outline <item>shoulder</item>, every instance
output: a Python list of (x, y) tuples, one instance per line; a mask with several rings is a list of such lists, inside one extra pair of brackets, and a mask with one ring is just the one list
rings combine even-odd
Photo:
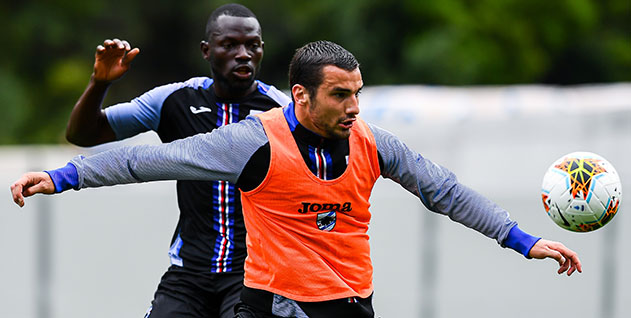
[(171, 94), (179, 90), (188, 88), (196, 90), (197, 89), (206, 89), (210, 87), (213, 83), (213, 79), (206, 77), (194, 77), (182, 82), (175, 82), (156, 87), (154, 90), (163, 91), (161, 92)]
[(199, 89), (206, 89), (212, 85), (213, 79), (206, 77), (194, 77), (182, 82), (175, 82), (169, 83), (156, 87), (150, 91), (158, 91), (164, 93), (162, 94), (168, 93), (172, 93), (180, 89), (186, 88)]
[(393, 139), (398, 141), (398, 137), (396, 136), (392, 133), (376, 125), (366, 122), (364, 122), (374, 137), (377, 144)]
[(281, 106), (286, 106), (291, 102), (291, 98), (281, 91), (275, 87), (271, 85), (269, 85), (257, 80), (258, 86), (258, 91), (262, 94), (269, 97)]
[(200, 134), (206, 138), (211, 138), (206, 142), (215, 146), (215, 149), (223, 149), (231, 151), (223, 151), (224, 154), (231, 156), (232, 160), (238, 160), (235, 158), (250, 158), (254, 152), (269, 141), (262, 124), (258, 117), (251, 115), (238, 122), (222, 126), (214, 130), (208, 134)]
[(214, 82), (212, 78), (206, 77), (194, 77), (184, 82), (182, 82), (184, 88), (185, 87), (189, 87), (197, 89), (198, 88), (206, 89), (210, 87), (213, 83)]
[(213, 80), (207, 77), (194, 77), (182, 82), (174, 82), (158, 86), (148, 91), (142, 95), (136, 98), (134, 101), (142, 103), (149, 105), (161, 105), (164, 100), (177, 91), (181, 89), (188, 88), (196, 89), (201, 88), (208, 88), (213, 82)]
[(237, 122), (221, 126), (211, 131), (210, 136), (224, 140), (232, 144), (259, 144), (267, 142), (267, 137), (261, 121), (256, 115), (249, 115), (244, 119)]
[(258, 139), (262, 137), (266, 139), (264, 128), (260, 118), (256, 115), (248, 115), (245, 119), (235, 123), (228, 125), (222, 126), (218, 129), (228, 131), (233, 136), (244, 136), (247, 138)]
[(366, 125), (372, 134), (378, 153), (385, 162), (392, 160), (395, 162), (400, 159), (400, 156), (414, 156), (413, 151), (399, 138), (391, 132), (371, 123), (366, 123)]

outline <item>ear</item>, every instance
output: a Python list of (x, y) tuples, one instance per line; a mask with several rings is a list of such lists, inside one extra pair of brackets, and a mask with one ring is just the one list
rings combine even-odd
[(200, 43), (200, 47), (202, 54), (203, 58), (208, 61), (210, 61), (210, 50), (209, 43), (206, 41), (201, 41)]
[(292, 88), (291, 90), (293, 99), (296, 106), (308, 106), (310, 100), (309, 98), (309, 94), (306, 88), (303, 86), (299, 84), (295, 84)]

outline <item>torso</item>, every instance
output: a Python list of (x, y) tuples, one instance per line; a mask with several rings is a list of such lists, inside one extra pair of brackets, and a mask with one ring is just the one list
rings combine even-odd
[[(242, 272), (246, 255), (245, 234), (239, 192), (233, 184), (225, 181), (177, 181), (178, 204), (180, 211), (180, 218), (174, 234), (170, 251), (171, 263), (194, 271), (218, 273), (227, 272)], [(260, 85), (258, 90), (239, 100), (233, 101), (222, 100), (215, 95), (212, 87), (187, 87), (176, 90), (167, 97), (162, 106), (160, 120), (157, 132), (163, 142), (168, 142), (211, 131), (222, 126), (242, 120), (248, 115), (268, 110), (282, 105), (266, 94), (265, 87)]]

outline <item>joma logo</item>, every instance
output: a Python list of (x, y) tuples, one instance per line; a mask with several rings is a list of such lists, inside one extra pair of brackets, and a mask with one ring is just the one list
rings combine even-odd
[(351, 202), (346, 202), (342, 204), (338, 203), (321, 203), (301, 202), (302, 207), (298, 209), (299, 214), (300, 213), (314, 212), (325, 211), (348, 212), (352, 211)]

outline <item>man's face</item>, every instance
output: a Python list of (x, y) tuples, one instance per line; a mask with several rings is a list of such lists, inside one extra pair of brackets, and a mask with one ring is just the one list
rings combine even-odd
[(305, 127), (326, 138), (343, 139), (350, 137), (350, 130), (354, 123), (359, 112), (358, 94), (363, 86), (363, 83), (359, 67), (352, 71), (348, 71), (329, 64), (322, 69), (323, 75), (323, 82), (318, 88), (315, 95), (304, 99), (305, 105), (300, 112), (297, 109), (297, 115), (299, 120)]
[(263, 44), (260, 25), (254, 17), (236, 17), (223, 15), (217, 19), (215, 31), (211, 35), (206, 47), (202, 44), (202, 50), (205, 59), (210, 62), (212, 74), (215, 81), (226, 89), (230, 95), (240, 95), (253, 87), (263, 55)]

